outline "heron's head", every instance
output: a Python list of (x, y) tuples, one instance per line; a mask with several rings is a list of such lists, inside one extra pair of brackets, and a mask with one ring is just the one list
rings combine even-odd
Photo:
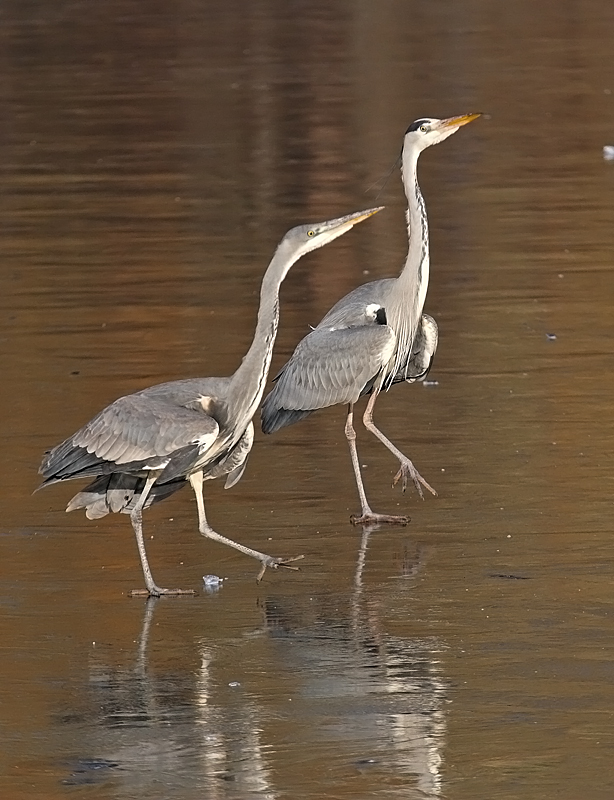
[(454, 133), (461, 127), (478, 118), (482, 113), (472, 113), (443, 119), (429, 118), (421, 118), (413, 122), (406, 131), (404, 139), (404, 148), (409, 146), (420, 152), (428, 147), (444, 140)]
[(385, 207), (377, 207), (361, 211), (328, 221), (317, 223), (301, 225), (293, 228), (287, 232), (282, 241), (283, 246), (292, 250), (294, 256), (298, 258), (309, 252), (325, 245), (347, 232), (355, 225), (367, 219), (382, 210)]

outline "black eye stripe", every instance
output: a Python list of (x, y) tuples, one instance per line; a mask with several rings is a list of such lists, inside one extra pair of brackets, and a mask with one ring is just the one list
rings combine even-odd
[(430, 124), (430, 119), (420, 119), (413, 122), (408, 128), (405, 133), (406, 136), (410, 132), (417, 131), (421, 125), (427, 124), (426, 125)]

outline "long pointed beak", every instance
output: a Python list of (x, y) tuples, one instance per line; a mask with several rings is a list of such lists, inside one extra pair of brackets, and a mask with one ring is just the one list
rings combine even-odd
[(326, 224), (327, 228), (342, 228), (344, 232), (359, 223), (360, 223), (383, 210), (383, 206), (357, 212), (332, 220)]
[(354, 214), (349, 215), (347, 221), (352, 223), (354, 225), (361, 222), (378, 213), (386, 207), (381, 206), (354, 213)]
[(482, 115), (482, 111), (481, 112), (473, 113), (447, 118), (440, 121), (440, 127), (444, 128), (455, 127), (459, 127), (468, 124)]

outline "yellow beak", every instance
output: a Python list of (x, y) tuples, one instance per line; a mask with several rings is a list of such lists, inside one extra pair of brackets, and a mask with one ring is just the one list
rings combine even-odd
[(350, 221), (352, 225), (359, 223), (378, 213), (385, 208), (383, 206), (373, 208), (360, 212), (356, 212), (355, 214), (349, 215), (348, 221)]
[(452, 127), (459, 127), (467, 124), (481, 116), (483, 114), (480, 112), (476, 113), (472, 113), (459, 116), (456, 116), (441, 120), (440, 126), (445, 128)]

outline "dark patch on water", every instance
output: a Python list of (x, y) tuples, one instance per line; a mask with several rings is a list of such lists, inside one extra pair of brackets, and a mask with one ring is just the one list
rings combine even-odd
[(105, 779), (110, 770), (119, 769), (120, 765), (116, 762), (110, 761), (106, 759), (92, 758), (86, 758), (82, 759), (77, 759), (68, 765), (71, 770), (69, 777), (60, 781), (64, 785), (91, 785)]

